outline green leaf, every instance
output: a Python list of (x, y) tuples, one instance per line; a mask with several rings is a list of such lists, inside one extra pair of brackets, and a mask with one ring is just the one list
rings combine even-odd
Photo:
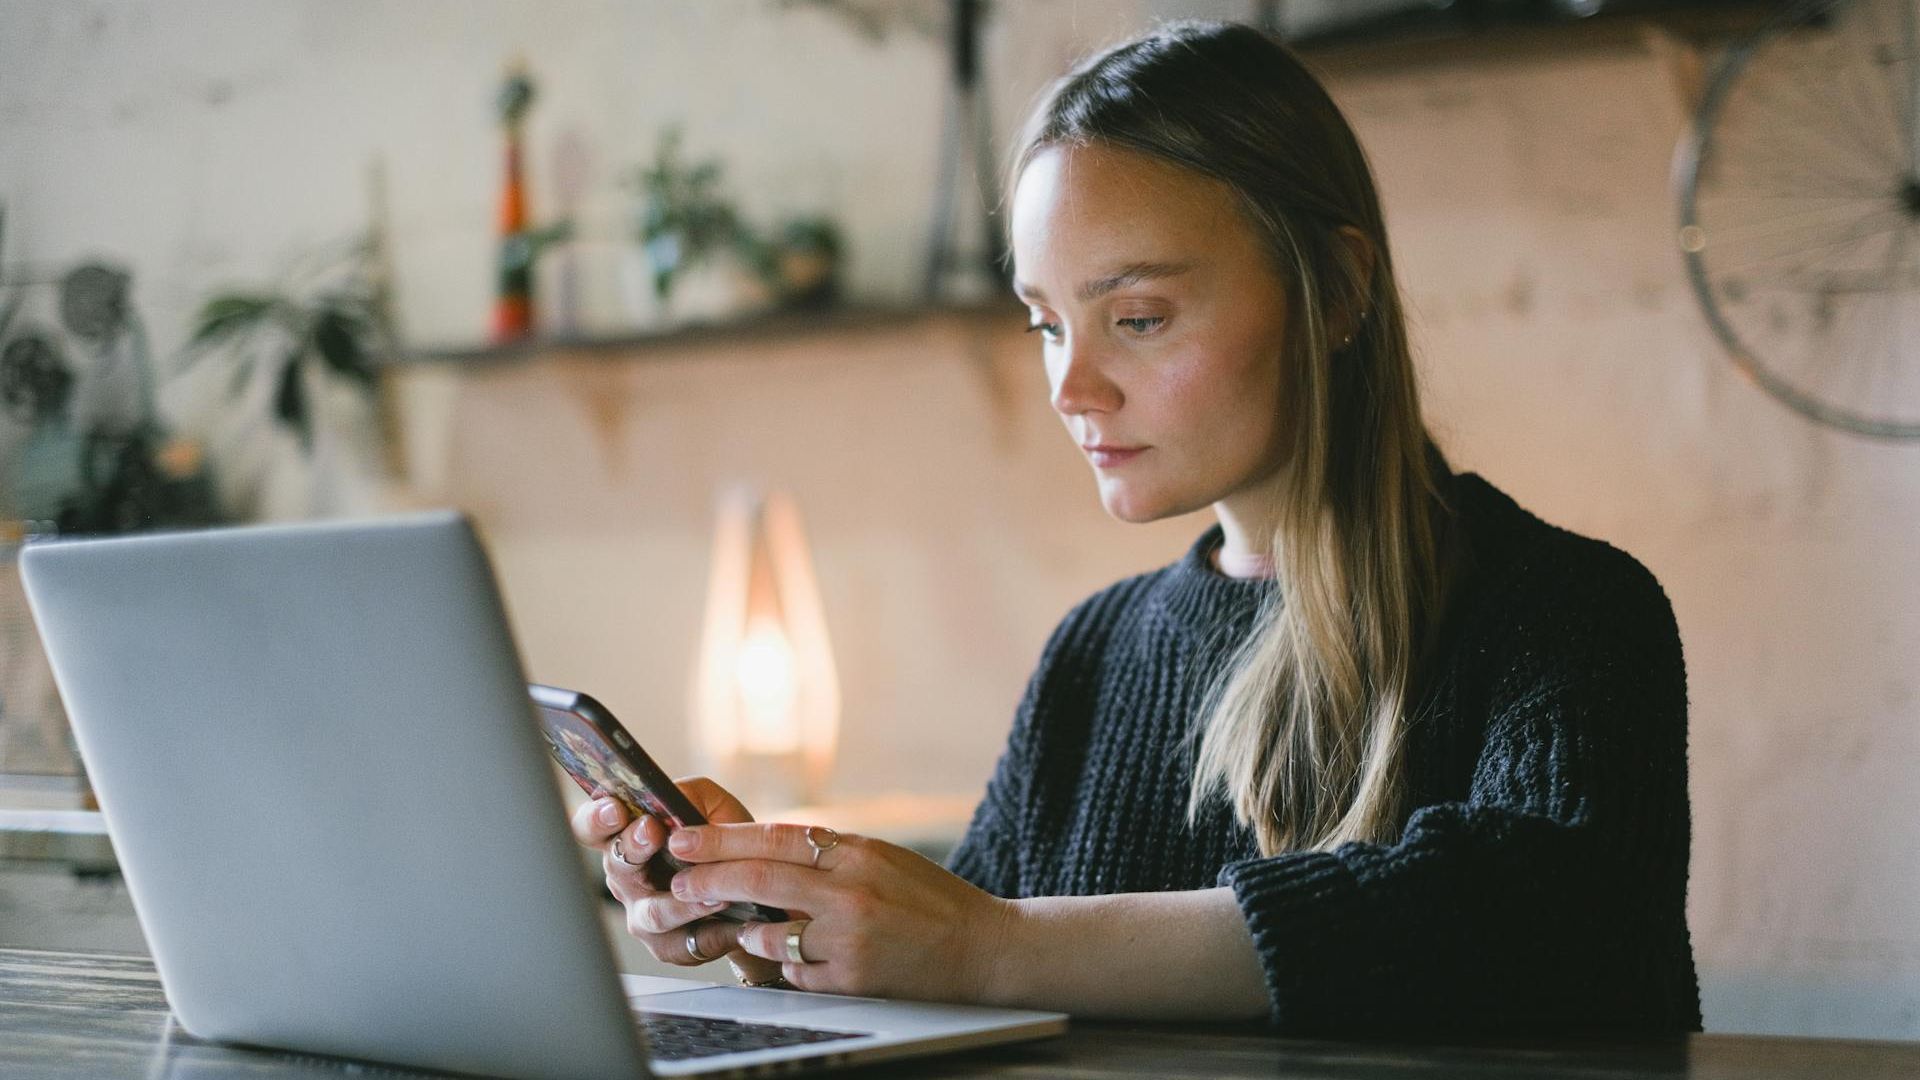
[(303, 450), (310, 450), (312, 441), (311, 417), (302, 376), (300, 353), (297, 351), (289, 355), (280, 374), (274, 400), (275, 417), (290, 427), (299, 438)]
[(256, 325), (270, 317), (281, 300), (275, 296), (264, 294), (236, 294), (213, 296), (203, 306), (194, 321), (189, 344), (196, 346), (210, 345)]
[(376, 377), (373, 365), (363, 344), (368, 328), (363, 322), (338, 308), (324, 311), (316, 318), (312, 333), (312, 341), (316, 352), (330, 370), (370, 386), (375, 382)]

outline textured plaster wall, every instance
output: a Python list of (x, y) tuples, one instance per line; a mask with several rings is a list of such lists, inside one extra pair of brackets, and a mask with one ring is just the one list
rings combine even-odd
[[(1372, 154), (1386, 201), (1400, 278), (1411, 300), (1432, 421), (1459, 465), (1480, 470), (1545, 518), (1622, 545), (1654, 569), (1675, 603), (1690, 666), (1695, 840), (1691, 913), (1710, 1029), (1920, 1038), (1920, 583), (1910, 538), (1920, 520), (1920, 448), (1867, 443), (1808, 426), (1734, 376), (1694, 310), (1672, 248), (1668, 160), (1686, 117), (1666, 67), (1653, 53), (1615, 47), (1460, 67), (1343, 74), (1332, 85)], [(53, 3), (0, 0), (0, 195), (10, 207), (9, 258), (55, 263), (102, 252), (130, 262), (156, 342), (175, 343), (193, 302), (213, 284), (270, 273), (298, 251), (361, 222), (368, 155), (387, 160), (404, 317), (418, 341), (471, 340), (485, 321), (496, 147), (485, 107), (504, 57), (524, 52), (545, 88), (532, 128), (537, 203), (551, 207), (560, 146), (584, 162), (579, 214), (591, 237), (617, 239), (626, 207), (614, 174), (644, 156), (659, 122), (684, 117), (695, 151), (725, 155), (749, 211), (827, 209), (850, 226), (854, 293), (904, 298), (916, 277), (940, 101), (939, 50), (910, 36), (876, 48), (821, 14), (737, 1), (694, 4)], [(1031, 342), (1014, 331), (939, 322), (770, 347), (751, 356), (717, 347), (633, 366), (584, 363), (414, 375), (405, 386), (422, 498), (466, 504), (489, 531), (531, 670), (596, 688), (677, 756), (715, 485), (739, 477), (794, 489), (812, 531), (847, 700), (840, 792), (978, 790), (1040, 641), (1067, 605), (1111, 579), (1176, 557), (1205, 518), (1128, 528), (1103, 517), (1081, 464), (1047, 412)], [(1007, 4), (987, 50), (1002, 132), (1033, 90), (1078, 51), (1164, 13), (1240, 14), (1241, 4)], [(618, 321), (613, 243), (577, 248), (584, 322)]]

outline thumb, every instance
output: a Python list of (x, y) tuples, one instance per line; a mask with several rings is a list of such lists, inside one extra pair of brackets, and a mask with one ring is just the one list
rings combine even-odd
[(732, 794), (707, 777), (697, 776), (675, 780), (676, 784), (710, 823), (727, 824), (752, 822), (754, 818), (744, 805)]

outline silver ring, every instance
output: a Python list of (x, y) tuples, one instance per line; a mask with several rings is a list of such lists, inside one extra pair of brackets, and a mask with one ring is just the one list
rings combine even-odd
[(642, 865), (633, 863), (624, 856), (621, 846), (620, 837), (616, 836), (613, 840), (611, 846), (611, 855), (622, 864), (632, 869), (640, 869)]
[(702, 964), (710, 962), (718, 957), (705, 955), (700, 952), (697, 939), (697, 931), (689, 930), (686, 934), (684, 943), (690, 958), (697, 964)]
[(804, 957), (802, 949), (802, 935), (810, 924), (810, 920), (797, 920), (790, 923), (785, 939), (787, 959), (791, 962), (797, 964), (805, 964), (810, 962)]
[[(805, 839), (812, 851), (811, 865), (817, 870), (821, 854), (839, 845), (840, 837), (836, 831), (828, 827), (814, 825), (806, 827)], [(816, 836), (816, 833), (824, 834), (824, 840)]]

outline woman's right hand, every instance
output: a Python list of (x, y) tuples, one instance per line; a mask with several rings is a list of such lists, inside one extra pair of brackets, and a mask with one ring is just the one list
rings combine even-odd
[[(608, 889), (625, 907), (628, 933), (646, 945), (656, 960), (688, 967), (730, 955), (747, 980), (764, 981), (780, 975), (780, 965), (738, 951), (738, 923), (707, 918), (726, 906), (724, 902), (693, 902), (677, 900), (666, 888), (655, 888), (648, 875), (661, 869), (647, 864), (666, 845), (666, 824), (648, 813), (631, 820), (625, 807), (615, 799), (603, 797), (583, 803), (570, 818), (575, 840), (600, 852)], [(709, 779), (696, 777), (675, 781), (682, 791), (711, 823), (740, 823), (754, 820), (741, 802)], [(693, 933), (700, 957), (689, 954), (688, 934)], [(614, 840), (619, 841), (619, 857), (614, 852)]]

